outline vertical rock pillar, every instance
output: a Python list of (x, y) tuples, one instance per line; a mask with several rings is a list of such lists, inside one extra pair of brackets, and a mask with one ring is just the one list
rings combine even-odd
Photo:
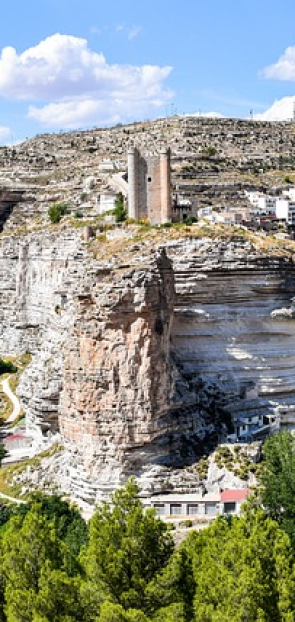
[(134, 147), (128, 148), (128, 217), (133, 219), (138, 220), (139, 208), (139, 187), (138, 172), (139, 155), (138, 150)]
[(161, 223), (171, 221), (172, 217), (171, 198), (171, 181), (170, 158), (170, 149), (162, 148), (160, 151), (160, 172), (161, 194)]

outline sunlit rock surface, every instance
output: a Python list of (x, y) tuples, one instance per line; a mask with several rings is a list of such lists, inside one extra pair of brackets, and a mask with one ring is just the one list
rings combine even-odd
[(246, 413), (280, 414), (283, 425), (293, 425), (295, 397), (295, 337), (293, 299), (295, 292), (295, 267), (291, 252), (277, 257), (256, 250), (248, 240), (226, 241), (203, 239), (174, 240), (151, 248), (139, 243), (132, 249), (132, 257), (104, 255), (104, 249), (94, 257), (80, 230), (65, 228), (59, 231), (40, 231), (21, 237), (2, 237), (0, 243), (0, 355), (31, 351), (33, 360), (21, 378), (19, 392), (27, 417), (28, 430), (37, 441), (52, 434), (60, 434), (66, 450), (55, 473), (59, 485), (75, 497), (93, 501), (104, 491), (119, 485), (132, 473), (139, 477), (145, 491), (166, 489), (173, 470), (191, 465), (225, 439), (232, 419), (241, 418)]

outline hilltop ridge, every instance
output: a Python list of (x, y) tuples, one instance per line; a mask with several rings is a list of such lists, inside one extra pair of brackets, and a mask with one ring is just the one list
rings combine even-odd
[[(172, 192), (188, 198), (199, 207), (209, 204), (227, 205), (246, 204), (243, 190), (253, 187), (266, 190), (276, 190), (286, 188), (295, 178), (293, 171), (295, 163), (295, 127), (293, 122), (275, 123), (234, 119), (215, 119), (196, 117), (180, 117), (176, 116), (106, 129), (95, 128), (90, 130), (39, 135), (13, 147), (1, 147), (0, 152), (0, 188), (25, 190), (24, 200), (18, 204), (9, 220), (8, 227), (31, 224), (46, 221), (48, 206), (57, 201), (66, 201), (74, 212), (77, 208), (86, 214), (97, 207), (98, 196), (108, 188), (110, 174), (115, 171), (126, 171), (127, 147), (133, 144), (148, 152), (154, 152), (164, 145), (171, 147), (172, 183)], [(91, 188), (86, 182), (91, 176), (92, 180)]]

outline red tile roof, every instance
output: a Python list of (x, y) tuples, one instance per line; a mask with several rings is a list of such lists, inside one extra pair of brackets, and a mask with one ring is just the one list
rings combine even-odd
[(8, 442), (13, 441), (17, 439), (23, 439), (27, 437), (23, 434), (19, 433), (15, 433), (15, 434), (10, 435), (5, 438), (4, 441), (4, 442)]
[(221, 501), (224, 502), (236, 502), (245, 500), (250, 493), (250, 489), (233, 489), (231, 490), (225, 490), (221, 492)]

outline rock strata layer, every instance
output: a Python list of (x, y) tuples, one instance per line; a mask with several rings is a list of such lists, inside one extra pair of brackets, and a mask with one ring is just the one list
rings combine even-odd
[[(295, 267), (292, 256), (267, 256), (256, 250), (247, 240), (227, 241), (188, 239), (173, 240), (156, 249), (135, 244), (130, 255), (105, 256), (103, 246), (95, 260), (90, 251), (87, 239), (79, 230), (65, 228), (59, 231), (39, 231), (23, 237), (2, 237), (0, 244), (0, 355), (17, 354), (30, 350), (33, 359), (20, 381), (19, 392), (27, 417), (28, 432), (37, 440), (57, 433), (61, 435), (66, 449), (55, 476), (60, 486), (77, 498), (92, 502), (103, 493), (124, 482), (131, 473), (138, 476), (145, 490), (163, 490), (171, 485), (173, 469), (191, 465), (225, 438), (233, 420), (258, 411), (265, 416), (279, 414), (286, 425), (294, 423), (295, 385), (294, 379), (295, 333), (293, 299), (295, 291)], [(192, 473), (188, 484), (191, 490)]]

